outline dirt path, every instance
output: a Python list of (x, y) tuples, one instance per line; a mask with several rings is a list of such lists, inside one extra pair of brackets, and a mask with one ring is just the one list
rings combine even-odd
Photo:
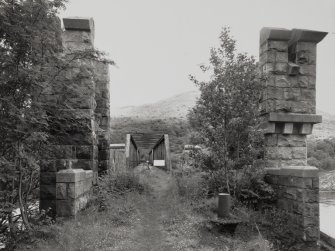
[[(166, 232), (162, 224), (164, 217), (164, 212), (168, 205), (169, 201), (165, 199), (170, 190), (173, 186), (171, 177), (166, 172), (154, 167), (150, 167), (150, 170), (143, 166), (139, 166), (135, 171), (143, 181), (149, 184), (152, 192), (141, 201), (137, 206), (139, 218), (135, 226), (135, 230), (129, 240), (128, 244), (133, 244), (132, 250), (146, 250), (150, 251), (163, 250), (171, 250), (167, 239)], [(131, 245), (127, 245), (127, 249), (131, 247)]]
[[(132, 251), (231, 251), (245, 251), (266, 250), (257, 248), (246, 249), (245, 232), (232, 236), (220, 233), (208, 225), (208, 217), (194, 209), (199, 207), (200, 202), (184, 201), (186, 199), (178, 194), (178, 185), (175, 177), (157, 168), (137, 167), (134, 172), (139, 176), (141, 183), (149, 185), (149, 191), (144, 193), (132, 192), (111, 199), (107, 204), (108, 208), (102, 211), (97, 211), (99, 207), (95, 205), (90, 207), (77, 216), (76, 219), (68, 220), (63, 223), (59, 223), (52, 227), (52, 238), (40, 239), (31, 246), (20, 247), (16, 250), (34, 250), (53, 251), (58, 250), (62, 251), (89, 250)], [(208, 208), (204, 206), (203, 211), (208, 212)]]
[(224, 250), (230, 250), (226, 244), (226, 240), (224, 236), (218, 236), (205, 230), (201, 231), (203, 223), (203, 219), (190, 213), (189, 208), (184, 208), (178, 195), (177, 187), (175, 179), (165, 172), (157, 168), (153, 167), (149, 170), (144, 167), (138, 167), (135, 171), (141, 178), (150, 184), (152, 192), (141, 201), (137, 206), (138, 213), (139, 217), (133, 227), (133, 231), (127, 237), (127, 241), (123, 242), (123, 246), (116, 249), (117, 250), (165, 251), (170, 250), (201, 250), (205, 251)]

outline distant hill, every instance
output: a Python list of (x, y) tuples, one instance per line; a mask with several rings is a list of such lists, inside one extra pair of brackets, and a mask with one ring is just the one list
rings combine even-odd
[(199, 91), (191, 91), (187, 92), (150, 104), (137, 106), (117, 107), (111, 108), (111, 114), (112, 118), (117, 118), (128, 117), (140, 119), (161, 119), (170, 118), (185, 119), (188, 112), (195, 104), (197, 97), (199, 97)]
[[(188, 112), (195, 104), (196, 100), (200, 95), (199, 91), (190, 91), (150, 104), (142, 105), (138, 106), (118, 107), (112, 108), (111, 111), (112, 121), (126, 121), (131, 118), (132, 121), (137, 120), (135, 121), (142, 120), (140, 121), (151, 120), (162, 120), (171, 119), (175, 122), (179, 120), (185, 120)], [(318, 110), (317, 113), (323, 116), (323, 123), (315, 125), (313, 132), (313, 135), (310, 136), (311, 139), (322, 139), (331, 137), (335, 137), (335, 115), (334, 115)]]
[(317, 114), (322, 115), (323, 118), (323, 122), (314, 126), (313, 133), (310, 137), (312, 138), (319, 139), (323, 139), (333, 137), (335, 137), (335, 115), (323, 112), (324, 111), (317, 110)]

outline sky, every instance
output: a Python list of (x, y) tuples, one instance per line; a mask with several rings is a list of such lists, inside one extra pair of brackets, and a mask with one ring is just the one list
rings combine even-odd
[(259, 32), (262, 27), (298, 28), (325, 31), (329, 33), (325, 39), (318, 44), (317, 61), (317, 108), (328, 113), (335, 114), (335, 0), (182, 0), (69, 0), (66, 10), (61, 13), (62, 17), (76, 16), (85, 17), (93, 17), (95, 24), (95, 45), (97, 49), (105, 51), (118, 66), (110, 68), (111, 106), (126, 106), (150, 103), (167, 98), (180, 93), (195, 90), (195, 86), (189, 79), (189, 74), (196, 75), (200, 80), (204, 78), (199, 68), (200, 64), (208, 64), (210, 48), (218, 46), (218, 35), (224, 26), (229, 26), (236, 41), (239, 52), (245, 52), (258, 58), (259, 46)]

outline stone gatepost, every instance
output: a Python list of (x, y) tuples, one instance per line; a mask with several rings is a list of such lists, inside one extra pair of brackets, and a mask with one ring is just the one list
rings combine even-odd
[[(56, 103), (55, 108), (51, 116), (52, 120), (57, 121), (53, 128), (55, 140), (54, 145), (50, 146), (48, 158), (41, 162), (40, 183), (40, 209), (51, 210), (51, 215), (55, 215), (56, 211), (56, 176), (57, 172), (63, 169), (81, 169), (93, 171), (93, 182), (96, 182), (98, 170), (98, 150), (96, 141), (94, 110), (96, 106), (95, 95), (94, 68), (94, 64), (88, 55), (94, 48), (93, 44), (94, 34), (94, 23), (92, 19), (80, 18), (65, 18), (63, 21), (65, 30), (62, 35), (63, 50), (63, 57), (68, 61), (68, 67), (63, 71), (61, 80), (64, 82), (62, 87), (53, 87), (48, 96), (48, 101)], [(68, 118), (62, 121), (58, 118)]]
[(323, 32), (295, 29), (291, 30), (272, 28), (263, 28), (260, 33), (260, 68), (265, 75), (264, 88), (261, 103), (262, 122), (261, 127), (264, 131), (265, 137), (265, 157), (267, 165), (267, 181), (273, 185), (278, 195), (278, 207), (285, 211), (292, 226), (291, 232), (304, 246), (304, 250), (317, 250), (319, 235), (319, 207), (318, 203), (319, 197), (318, 170), (314, 167), (307, 167), (307, 147), (306, 136), (312, 133), (313, 125), (321, 122), (322, 117), (316, 114), (315, 96), (316, 76), (316, 45), (328, 34)]

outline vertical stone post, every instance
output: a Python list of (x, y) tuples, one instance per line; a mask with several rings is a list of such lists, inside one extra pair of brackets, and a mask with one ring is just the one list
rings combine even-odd
[(287, 214), (293, 227), (292, 233), (305, 245), (303, 250), (318, 250), (317, 242), (319, 238), (318, 175), (317, 169), (313, 167), (307, 167), (307, 146), (306, 139), (307, 135), (312, 133), (313, 124), (322, 122), (321, 116), (315, 115), (316, 110), (315, 103), (316, 59), (316, 46), (328, 33), (305, 30), (291, 30), (272, 28), (262, 28), (260, 35), (260, 67), (265, 76), (264, 87), (261, 104), (262, 123), (261, 127), (264, 131), (265, 137), (265, 157), (267, 165), (267, 181), (271, 183), (278, 193), (278, 207), (284, 210)]
[[(77, 120), (82, 122), (80, 128), (77, 128), (71, 131), (71, 136), (63, 140), (65, 144), (72, 145), (75, 150), (75, 155), (76, 159), (72, 165), (72, 168), (78, 169), (93, 170), (94, 182), (96, 181), (98, 172), (98, 152), (96, 136), (96, 126), (94, 110), (96, 107), (95, 92), (96, 86), (94, 77), (95, 75), (95, 63), (88, 57), (82, 56), (75, 63), (69, 67), (67, 74), (73, 79), (80, 83), (73, 87), (81, 89), (73, 94), (64, 94), (65, 98), (71, 103), (71, 109), (65, 111), (76, 115)], [(65, 30), (63, 33), (63, 46), (66, 54), (71, 58), (73, 54), (89, 54), (90, 51), (94, 50), (94, 21), (90, 18), (64, 18), (63, 21)]]
[(92, 191), (93, 173), (91, 170), (73, 169), (69, 169), (65, 170), (62, 170), (57, 173), (56, 196), (56, 208), (57, 216), (62, 217), (68, 217), (75, 216), (80, 210), (85, 208), (90, 199)]
[[(94, 29), (94, 24), (92, 19), (78, 18), (67, 18), (63, 20), (65, 30), (62, 35), (62, 41), (64, 50), (62, 55), (68, 63), (68, 67), (62, 75), (61, 81), (64, 81), (63, 86), (58, 85), (51, 88), (47, 102), (54, 102), (56, 108), (52, 111), (53, 120), (58, 121), (57, 128), (51, 128), (54, 132), (55, 142), (49, 147), (49, 151), (41, 162), (40, 181), (40, 209), (49, 210), (51, 209), (50, 214), (54, 216), (56, 212), (56, 172), (68, 168), (92, 170), (94, 175), (94, 182), (97, 176), (97, 150), (95, 130), (94, 111), (96, 105), (95, 98), (95, 83), (93, 77), (93, 64), (90, 59), (83, 57), (89, 51), (93, 49)], [(68, 119), (60, 122), (59, 118), (66, 118)]]

